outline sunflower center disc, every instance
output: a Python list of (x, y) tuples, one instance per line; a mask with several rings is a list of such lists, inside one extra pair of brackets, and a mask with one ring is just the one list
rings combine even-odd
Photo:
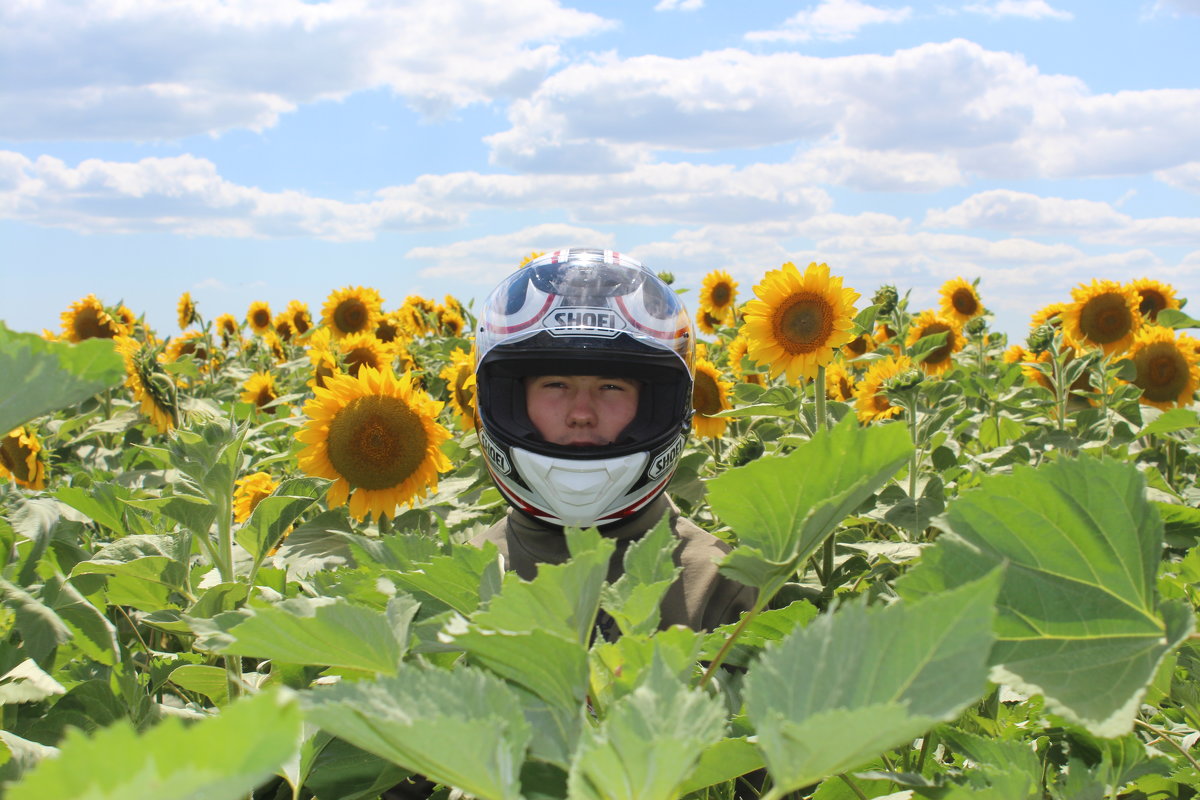
[(74, 329), (79, 339), (84, 340), (92, 338), (114, 338), (116, 332), (112, 326), (101, 321), (100, 314), (97, 309), (88, 307), (78, 313), (73, 322)]
[(259, 309), (254, 312), (253, 323), (256, 328), (263, 329), (269, 326), (270, 322), (270, 316), (265, 310)]
[(1186, 387), (1188, 376), (1188, 366), (1173, 344), (1164, 342), (1151, 345), (1134, 359), (1139, 372), (1135, 384), (1142, 388), (1147, 399), (1157, 402), (1167, 402), (1176, 400)]
[(349, 333), (357, 332), (366, 327), (368, 316), (367, 306), (362, 301), (355, 298), (349, 298), (339, 304), (333, 316), (336, 324), (342, 331)]
[(1139, 311), (1144, 315), (1149, 316), (1152, 321), (1156, 320), (1158, 312), (1162, 310), (1166, 307), (1166, 301), (1164, 297), (1156, 292), (1146, 291), (1141, 293), (1140, 298)]
[(924, 363), (931, 365), (940, 364), (949, 358), (952, 353), (954, 342), (954, 331), (948, 326), (941, 323), (934, 323), (926, 327), (922, 333), (923, 336), (939, 334), (943, 332), (947, 332), (946, 343), (930, 352)]
[(420, 418), (399, 398), (384, 396), (367, 396), (355, 399), (336, 415), (330, 425), (328, 440), (329, 459), (334, 468), (354, 487), (376, 490), (396, 487), (416, 472), (425, 456), (427, 437)]
[(1132, 327), (1132, 315), (1123, 298), (1115, 294), (1104, 294), (1093, 299), (1083, 307), (1080, 317), (1080, 327), (1083, 333), (1089, 340), (1101, 344), (1107, 344), (1117, 341), (1128, 334)]
[(361, 367), (365, 366), (376, 369), (380, 368), (380, 364), (377, 355), (372, 349), (365, 347), (355, 348), (345, 355), (345, 359), (348, 372), (356, 378)]
[(473, 391), (465, 386), (466, 381), (470, 378), (470, 372), (466, 369), (460, 369), (455, 377), (454, 390), (456, 402), (458, 406), (463, 412), (464, 416), (469, 415), (470, 410), (473, 399)]
[(697, 372), (695, 379), (693, 395), (693, 404), (697, 412), (705, 416), (710, 416), (721, 411), (718, 387), (712, 377), (706, 374)]
[(0, 464), (19, 480), (28, 482), (30, 478), (28, 467), (26, 461), (27, 453), (20, 445), (17, 437), (5, 437), (0, 442)]
[(957, 289), (952, 296), (952, 304), (956, 311), (964, 315), (975, 315), (978, 309), (978, 304), (972, 292), (965, 289)]
[(725, 306), (729, 302), (731, 294), (731, 288), (728, 284), (722, 283), (718, 283), (713, 289), (711, 297), (714, 306), (720, 308)]
[(801, 294), (781, 310), (776, 319), (776, 331), (778, 343), (788, 354), (807, 353), (816, 350), (827, 342), (833, 329), (833, 310), (823, 298), (809, 294)]
[(845, 346), (847, 350), (857, 356), (861, 356), (866, 352), (868, 343), (864, 334), (861, 334)]

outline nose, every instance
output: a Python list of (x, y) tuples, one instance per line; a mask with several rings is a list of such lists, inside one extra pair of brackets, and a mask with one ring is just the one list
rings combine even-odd
[(594, 400), (590, 392), (586, 391), (576, 391), (572, 397), (568, 411), (567, 422), (568, 426), (573, 428), (582, 427), (593, 427), (597, 421), (597, 415)]

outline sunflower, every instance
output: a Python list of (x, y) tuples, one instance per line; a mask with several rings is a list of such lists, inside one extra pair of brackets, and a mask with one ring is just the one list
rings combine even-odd
[(475, 376), (474, 372), (475, 360), (474, 349), (469, 353), (457, 347), (450, 353), (450, 360), (439, 373), (439, 377), (446, 381), (450, 404), (463, 430), (473, 427), (475, 414)]
[(114, 340), (116, 349), (123, 357), (126, 373), (125, 385), (131, 390), (136, 401), (140, 403), (142, 413), (152, 422), (160, 433), (166, 433), (179, 424), (179, 413), (176, 384), (161, 366), (161, 359), (156, 347), (141, 342), (129, 336), (121, 335)]
[(1030, 383), (1034, 383), (1049, 391), (1053, 391), (1052, 380), (1038, 365), (1050, 363), (1053, 356), (1049, 349), (1036, 354), (1018, 345), (1014, 346), (1021, 350), (1019, 360), (1022, 374)]
[(1005, 350), (1002, 356), (1003, 363), (1008, 364), (1020, 363), (1024, 360), (1028, 351), (1020, 344), (1014, 344)]
[(730, 318), (734, 309), (737, 295), (737, 284), (727, 272), (715, 270), (708, 273), (703, 280), (698, 300), (700, 307), (708, 312), (714, 317), (721, 319), (726, 319)]
[(984, 310), (974, 286), (961, 277), (957, 277), (941, 285), (940, 292), (940, 307), (944, 317), (961, 325), (982, 314)]
[(288, 316), (292, 327), (296, 335), (302, 336), (308, 332), (312, 327), (312, 318), (307, 304), (297, 300), (291, 300), (284, 313)]
[(357, 376), (361, 368), (366, 367), (378, 370), (390, 369), (394, 354), (392, 348), (382, 342), (370, 333), (358, 333), (343, 337), (336, 344), (336, 349), (345, 368), (351, 375)]
[(865, 354), (874, 350), (876, 345), (872, 336), (868, 332), (863, 332), (846, 344), (842, 346), (841, 351), (843, 357), (849, 360), (853, 360), (860, 357)]
[(215, 324), (217, 332), (221, 338), (222, 349), (228, 349), (234, 342), (241, 343), (240, 326), (237, 320), (230, 314), (226, 313), (217, 317)]
[(696, 327), (703, 333), (707, 335), (715, 335), (717, 327), (720, 325), (725, 324), (726, 320), (713, 315), (708, 311), (702, 308), (698, 308), (696, 316)]
[(461, 302), (457, 298), (450, 294), (445, 294), (443, 304), (447, 310), (452, 311), (465, 319), (467, 315), (466, 309)]
[(296, 436), (305, 446), (298, 456), (299, 466), (309, 475), (335, 480), (328, 492), (328, 503), (333, 508), (348, 503), (351, 516), (360, 520), (370, 515), (393, 515), (398, 505), (413, 502), (437, 487), (438, 473), (448, 471), (452, 465), (439, 449), (451, 433), (435, 421), (443, 405), (413, 386), (412, 372), (397, 377), (391, 370), (362, 369), (357, 377), (345, 374), (333, 376), (303, 407), (309, 420)]
[(811, 263), (802, 275), (790, 261), (780, 269), (770, 271), (754, 289), (757, 298), (746, 305), (744, 330), (747, 337), (749, 356), (758, 363), (767, 365), (772, 377), (786, 371), (788, 380), (814, 377), (818, 366), (830, 363), (836, 349), (855, 338), (850, 331), (854, 314), (854, 303), (860, 295), (852, 289), (842, 288), (842, 277), (830, 278), (828, 265)]
[(279, 396), (275, 383), (274, 376), (268, 372), (256, 372), (245, 381), (240, 397), (242, 401), (255, 405), (257, 409), (262, 409), (277, 400)]
[(1123, 352), (1131, 345), (1135, 333), (1141, 326), (1140, 299), (1137, 291), (1131, 286), (1122, 286), (1114, 281), (1102, 280), (1093, 280), (1090, 286), (1081, 285), (1072, 290), (1073, 301), (1063, 313), (1063, 328), (1066, 339), (1080, 349), (1092, 346), (1099, 346), (1106, 355)]
[(1184, 407), (1192, 404), (1200, 379), (1200, 356), (1196, 355), (1200, 343), (1185, 334), (1177, 334), (1173, 330), (1157, 326), (1147, 326), (1136, 334), (1128, 357), (1136, 367), (1138, 376), (1131, 382), (1143, 390), (1140, 402), (1165, 410), (1175, 407)]
[(180, 330), (185, 330), (197, 320), (197, 313), (195, 305), (189, 292), (185, 292), (180, 296), (177, 306), (177, 317)]
[(285, 311), (278, 314), (274, 317), (272, 324), (272, 330), (281, 342), (290, 343), (296, 334), (290, 315)]
[(911, 368), (913, 363), (907, 356), (890, 356), (884, 359), (876, 361), (869, 367), (865, 376), (858, 384), (855, 391), (856, 412), (860, 422), (864, 423), (892, 418), (903, 412), (902, 406), (891, 404), (884, 390), (885, 381)]
[(215, 365), (209, 351), (208, 341), (203, 332), (197, 330), (185, 331), (181, 336), (170, 339), (166, 351), (166, 358), (168, 362), (174, 362), (185, 356), (191, 356), (196, 363), (197, 367), (203, 371), (211, 371)]
[(111, 316), (102, 304), (92, 293), (72, 304), (60, 316), (64, 340), (75, 343), (94, 338), (112, 338), (128, 332), (122, 324)]
[(425, 335), (429, 330), (424, 313), (419, 305), (412, 303), (413, 297), (409, 297), (401, 307), (394, 312), (395, 318), (404, 334), (409, 338), (415, 338)]
[(270, 353), (272, 358), (276, 364), (282, 364), (289, 360), (287, 349), (284, 342), (276, 332), (272, 329), (263, 333), (261, 337), (262, 343)]
[(272, 494), (278, 486), (278, 482), (272, 479), (269, 473), (260, 471), (238, 479), (235, 483), (235, 488), (233, 500), (233, 508), (234, 518), (237, 523), (242, 523), (246, 521), (256, 506), (264, 499)]
[(911, 323), (906, 344), (910, 348), (923, 337), (946, 332), (946, 342), (930, 352), (920, 365), (925, 372), (932, 375), (940, 375), (950, 368), (953, 362), (952, 355), (962, 349), (964, 342), (960, 327), (950, 318), (929, 310), (921, 313)]
[(890, 326), (886, 323), (879, 323), (872, 334), (872, 338), (876, 344), (876, 347), (886, 344), (891, 351), (896, 355), (900, 355), (900, 348), (897, 339), (897, 332)]
[(386, 344), (395, 342), (404, 336), (404, 328), (400, 321), (398, 313), (396, 311), (385, 313), (379, 316), (374, 332), (375, 337), (380, 341)]
[(448, 309), (440, 309), (438, 316), (441, 335), (452, 337), (461, 337), (466, 324), (462, 315), (455, 311)]
[(367, 287), (344, 287), (329, 294), (323, 309), (322, 324), (329, 328), (335, 338), (360, 333), (369, 333), (374, 330), (381, 311), (383, 300), (375, 289)]
[(693, 405), (695, 412), (693, 416), (693, 428), (698, 436), (715, 439), (723, 436), (729, 422), (727, 418), (716, 417), (712, 416), (730, 408), (729, 393), (732, 383), (721, 379), (721, 373), (712, 362), (706, 359), (697, 359), (694, 368)]
[(20, 486), (37, 491), (45, 489), (45, 465), (40, 455), (42, 449), (38, 437), (31, 429), (21, 426), (11, 431), (0, 440), (0, 477), (7, 477)]
[(251, 303), (247, 313), (246, 320), (253, 333), (261, 335), (270, 330), (272, 321), (272, 316), (268, 302), (264, 301), (256, 301)]
[(1180, 304), (1175, 295), (1174, 289), (1171, 285), (1147, 278), (1142, 278), (1131, 282), (1130, 286), (1137, 292), (1140, 300), (1138, 308), (1143, 317), (1153, 322), (1157, 320), (1158, 313), (1165, 309), (1180, 309)]
[(116, 308), (114, 313), (117, 321), (124, 329), (126, 333), (132, 333), (134, 329), (137, 319), (132, 310), (121, 302)]
[(1031, 331), (1043, 325), (1049, 325), (1055, 328), (1061, 328), (1064, 313), (1069, 305), (1065, 303), (1053, 303), (1047, 305), (1035, 312), (1031, 317), (1030, 331)]
[(827, 366), (825, 376), (826, 381), (825, 390), (828, 399), (843, 402), (850, 402), (854, 400), (855, 384), (854, 377), (847, 368), (845, 362), (836, 359)]

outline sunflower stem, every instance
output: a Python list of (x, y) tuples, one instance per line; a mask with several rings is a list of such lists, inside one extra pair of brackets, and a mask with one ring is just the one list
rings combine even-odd
[(826, 369), (825, 365), (818, 365), (816, 377), (814, 384), (816, 427), (818, 431), (825, 431), (828, 427), (828, 423), (826, 407), (826, 394), (825, 390), (826, 376)]

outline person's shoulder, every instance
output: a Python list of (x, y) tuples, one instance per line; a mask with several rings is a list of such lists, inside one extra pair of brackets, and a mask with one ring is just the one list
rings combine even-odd
[(683, 541), (685, 548), (710, 549), (723, 555), (729, 552), (732, 548), (725, 542), (710, 532), (700, 527), (690, 519), (681, 514), (674, 519), (673, 530), (678, 539)]
[(507, 554), (508, 546), (508, 515), (506, 514), (491, 526), (471, 538), (468, 543), (476, 547), (482, 547), (485, 543), (490, 542), (498, 547), (502, 554)]

